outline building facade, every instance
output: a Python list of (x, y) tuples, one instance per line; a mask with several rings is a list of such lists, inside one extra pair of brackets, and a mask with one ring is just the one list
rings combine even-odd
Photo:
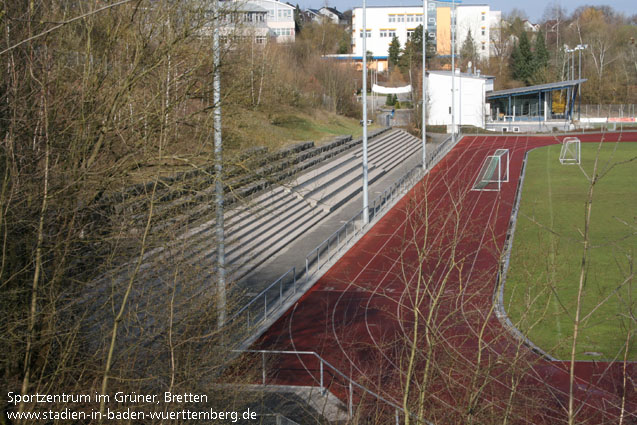
[(275, 0), (250, 0), (249, 2), (241, 1), (230, 1), (224, 2), (226, 8), (231, 16), (233, 7), (238, 13), (238, 15), (245, 16), (254, 11), (262, 11), (265, 18), (265, 22), (259, 21), (245, 21), (243, 23), (247, 31), (253, 31), (259, 34), (256, 42), (259, 42), (262, 36), (259, 27), (263, 26), (267, 29), (265, 33), (267, 37), (272, 38), (278, 42), (293, 42), (295, 38), (294, 6)]
[[(422, 6), (397, 6), (393, 7), (377, 6), (367, 7), (366, 26), (365, 32), (367, 37), (367, 50), (372, 52), (372, 56), (387, 56), (388, 48), (393, 36), (397, 36), (403, 47), (413, 31), (426, 20), (426, 25), (429, 39), (435, 42), (438, 55), (447, 56), (451, 54), (452, 0), (433, 0), (428, 2), (426, 17)], [(488, 5), (462, 5), (456, 2), (457, 27), (456, 34), (457, 49), (460, 49), (470, 30), (476, 46), (476, 50), (482, 59), (487, 59), (490, 54), (490, 38), (491, 12)], [(362, 56), (363, 21), (362, 8), (354, 8), (352, 19), (352, 38), (354, 56)]]
[[(485, 128), (485, 119), (489, 112), (488, 105), (485, 101), (486, 92), (492, 85), (492, 77), (456, 72), (455, 81), (452, 81), (452, 71), (427, 71), (427, 96), (428, 100), (427, 111), (427, 125), (443, 125), (448, 126), (452, 125), (452, 102), (455, 101), (455, 126), (468, 125)], [(455, 99), (451, 100), (452, 86)]]

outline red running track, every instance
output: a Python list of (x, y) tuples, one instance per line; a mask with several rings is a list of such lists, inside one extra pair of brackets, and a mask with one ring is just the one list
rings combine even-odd
[[(504, 136), (464, 138), (435, 168), (390, 211), (339, 261), (328, 271), (300, 301), (268, 330), (253, 348), (272, 350), (314, 351), (357, 382), (400, 405), (407, 399), (411, 413), (421, 409), (432, 423), (565, 423), (567, 418), (569, 384), (568, 363), (549, 361), (534, 353), (508, 332), (495, 315), (493, 300), (499, 263), (510, 219), (524, 155), (530, 149), (560, 142), (554, 137)], [(577, 410), (577, 423), (637, 423), (637, 368), (634, 363), (577, 362), (573, 404)], [(271, 370), (270, 382), (282, 384), (313, 385), (319, 380), (318, 362), (308, 357), (287, 355), (267, 359)], [(498, 148), (510, 149), (510, 181), (498, 192), (470, 191), (484, 158)], [(391, 408), (357, 392), (354, 396), (359, 416), (369, 423), (390, 423), (393, 419)], [(325, 385), (344, 402), (348, 397), (348, 388), (343, 379), (326, 369)], [(622, 141), (626, 133), (578, 135), (583, 142)]]

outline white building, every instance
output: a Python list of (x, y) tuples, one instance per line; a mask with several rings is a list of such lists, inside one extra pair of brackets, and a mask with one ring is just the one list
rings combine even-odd
[[(393, 36), (397, 36), (402, 48), (416, 27), (423, 24), (423, 6), (369, 6), (367, 10), (366, 22), (367, 48), (376, 57), (386, 57), (388, 53), (388, 48)], [(456, 4), (457, 22), (456, 40), (458, 51), (466, 38), (470, 28), (479, 56), (485, 59), (489, 57), (490, 25), (491, 10), (487, 4), (475, 5), (466, 5)], [(451, 0), (430, 0), (428, 4), (426, 23), (429, 39), (435, 42), (440, 55), (450, 55), (450, 40), (451, 12), (452, 4)], [(354, 56), (362, 56), (363, 18), (363, 8), (354, 8), (352, 19), (352, 40)]]
[(490, 11), (489, 18), (490, 37), (489, 41), (490, 49), (489, 56), (497, 56), (498, 48), (497, 44), (501, 44), (502, 28), (502, 18), (501, 11)]
[(485, 101), (486, 90), (492, 89), (493, 77), (456, 72), (454, 84), (452, 81), (452, 73), (448, 71), (427, 71), (427, 96), (428, 100), (427, 125), (452, 125), (452, 85), (455, 85), (455, 96), (456, 126), (468, 125), (485, 128), (485, 118), (488, 113), (488, 105)]
[(323, 7), (317, 11), (318, 13), (331, 22), (335, 24), (339, 24), (343, 23), (344, 19), (343, 14), (334, 8), (328, 7)]
[[(268, 38), (269, 30), (267, 26), (267, 10), (255, 4), (247, 2), (232, 3), (232, 9), (227, 8), (224, 12), (221, 17), (220, 37), (222, 42), (232, 39), (251, 39), (258, 44), (264, 44)], [(212, 35), (213, 27), (207, 27), (207, 35)]]
[(458, 50), (461, 50), (470, 30), (475, 45), (476, 51), (479, 57), (484, 60), (488, 59), (490, 55), (490, 13), (489, 6), (485, 4), (479, 5), (457, 5), (457, 27), (456, 34)]
[(285, 3), (275, 0), (251, 0), (247, 2), (244, 0), (235, 0), (231, 2), (225, 2), (227, 9), (230, 3), (236, 4), (235, 8), (238, 10), (254, 10), (258, 9), (267, 11), (265, 23), (268, 29), (268, 36), (274, 38), (278, 42), (293, 42), (295, 39), (295, 30), (294, 13), (295, 7)]
[[(394, 36), (397, 36), (402, 48), (407, 41), (408, 37), (423, 21), (423, 7), (414, 6), (379, 7), (369, 6), (366, 11), (367, 40), (366, 47), (367, 51), (372, 52), (373, 56), (383, 58), (388, 56), (388, 47)], [(362, 57), (363, 53), (362, 44), (363, 30), (362, 32), (363, 20), (363, 8), (354, 8), (352, 12), (352, 38), (353, 52), (354, 56)], [(435, 2), (430, 2), (431, 6)]]

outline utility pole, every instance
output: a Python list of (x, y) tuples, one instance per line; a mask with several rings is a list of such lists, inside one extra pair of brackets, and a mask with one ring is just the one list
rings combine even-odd
[(455, 144), (456, 140), (455, 125), (455, 8), (455, 0), (452, 0), (451, 23), (450, 27), (451, 31), (451, 61), (452, 83), (452, 144)]
[(422, 124), (421, 128), (422, 136), (422, 166), (425, 172), (427, 168), (426, 159), (426, 107), (427, 103), (426, 90), (426, 54), (427, 48), (426, 44), (427, 38), (428, 6), (427, 0), (423, 0), (423, 14), (422, 37), (422, 45), (423, 43), (422, 52)]
[(368, 199), (368, 168), (367, 145), (367, 97), (366, 93), (367, 89), (367, 59), (366, 40), (367, 36), (366, 23), (366, 0), (363, 0), (363, 12), (362, 35), (363, 41), (362, 50), (363, 48), (362, 56), (363, 70), (362, 91), (363, 113), (363, 224), (367, 224), (369, 222)]
[(215, 179), (215, 198), (216, 226), (215, 230), (217, 246), (217, 308), (218, 312), (217, 323), (217, 328), (222, 328), (226, 320), (226, 285), (224, 223), (224, 197), (223, 178), (222, 147), (220, 91), (220, 46), (219, 39), (220, 13), (219, 0), (214, 0), (214, 15), (215, 21), (213, 37), (213, 61), (214, 65), (213, 88), (213, 95), (214, 151)]

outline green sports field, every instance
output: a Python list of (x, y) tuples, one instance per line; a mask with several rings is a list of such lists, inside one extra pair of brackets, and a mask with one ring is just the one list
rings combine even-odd
[[(560, 144), (532, 150), (529, 154), (504, 297), (505, 308), (513, 323), (537, 345), (557, 358), (564, 359), (570, 358), (577, 294), (582, 261), (585, 208), (589, 184), (586, 174), (591, 176), (598, 147), (598, 143), (581, 143), (582, 169), (576, 165), (563, 165), (559, 162)], [(577, 359), (623, 360), (627, 336), (631, 336), (628, 348), (628, 358), (637, 361), (637, 280), (629, 278), (637, 267), (637, 158), (637, 143), (603, 143), (599, 156), (599, 172), (608, 172), (594, 187), (592, 208), (591, 235), (592, 247), (588, 264), (582, 306), (582, 316), (589, 316), (583, 323), (578, 341)]]

